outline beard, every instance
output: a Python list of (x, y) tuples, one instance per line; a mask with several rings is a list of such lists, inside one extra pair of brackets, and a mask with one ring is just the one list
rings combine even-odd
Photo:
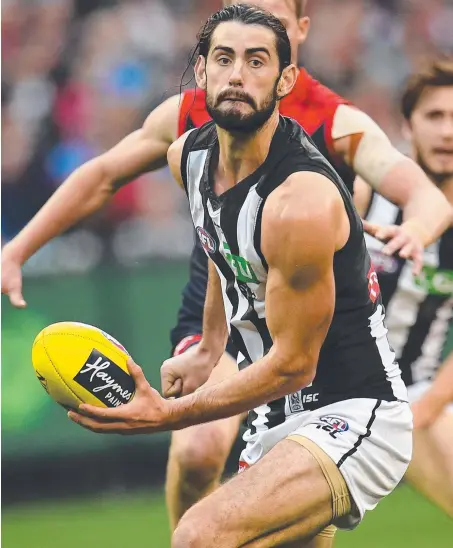
[(418, 149), (416, 152), (416, 161), (417, 163), (436, 186), (442, 187), (444, 183), (450, 180), (453, 176), (453, 172), (447, 171), (437, 172), (439, 171), (434, 171), (428, 166)]
[[(269, 119), (274, 111), (278, 100), (277, 89), (277, 81), (275, 86), (259, 107), (253, 97), (242, 91), (236, 90), (225, 91), (220, 93), (217, 98), (212, 97), (207, 90), (206, 95), (206, 105), (207, 111), (217, 126), (229, 132), (248, 134), (252, 134), (259, 130)], [(222, 102), (228, 98), (233, 98), (245, 102), (252, 108), (252, 112), (244, 114), (233, 108), (222, 108)]]

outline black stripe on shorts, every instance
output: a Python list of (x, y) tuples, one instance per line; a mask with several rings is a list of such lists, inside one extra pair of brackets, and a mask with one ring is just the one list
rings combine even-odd
[(356, 442), (352, 448), (337, 462), (337, 467), (340, 468), (347, 458), (354, 454), (357, 451), (363, 440), (371, 435), (371, 427), (375, 420), (376, 416), (376, 412), (383, 400), (377, 400), (376, 404), (373, 409), (371, 415), (370, 419), (366, 427), (366, 433), (359, 436)]

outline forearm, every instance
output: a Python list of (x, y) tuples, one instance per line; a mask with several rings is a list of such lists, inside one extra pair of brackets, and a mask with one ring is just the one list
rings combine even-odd
[(271, 349), (267, 355), (242, 371), (217, 384), (202, 388), (193, 394), (171, 401), (170, 421), (172, 429), (181, 429), (193, 425), (237, 415), (266, 403), (280, 398), (307, 386), (312, 382), (313, 376), (307, 373), (311, 369), (300, 364), (298, 374), (294, 374), (294, 363), (284, 365)]
[(5, 247), (4, 252), (13, 254), (22, 264), (51, 239), (59, 235), (85, 217), (99, 209), (110, 197), (112, 193), (112, 188), (98, 161), (91, 161), (77, 169), (53, 195), (43, 207), (19, 234)]
[(211, 357), (213, 363), (217, 363), (225, 349), (228, 333), (224, 304), (220, 279), (213, 262), (208, 259), (208, 281), (203, 316), (203, 336), (199, 346), (201, 351), (208, 353)]
[[(403, 209), (403, 221), (414, 225), (420, 232), (425, 247), (438, 239), (453, 221), (453, 209), (443, 194), (427, 177), (421, 168), (414, 162), (408, 158), (404, 158), (393, 166), (384, 177), (379, 191), (387, 197), (389, 197)], [(394, 193), (394, 188), (402, 192), (403, 202)], [(408, 189), (407, 198), (402, 189)]]

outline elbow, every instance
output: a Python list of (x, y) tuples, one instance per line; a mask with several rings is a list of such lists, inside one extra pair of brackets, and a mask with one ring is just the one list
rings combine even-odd
[(314, 380), (316, 373), (317, 360), (307, 357), (301, 358), (299, 357), (294, 359), (282, 362), (279, 367), (279, 376), (281, 380), (282, 389), (284, 387), (286, 391), (284, 395), (298, 391), (310, 385)]

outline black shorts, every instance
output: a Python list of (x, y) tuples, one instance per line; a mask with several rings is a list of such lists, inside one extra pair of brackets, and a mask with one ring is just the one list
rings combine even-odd
[[(207, 286), (208, 270), (208, 259), (197, 238), (195, 238), (195, 243), (190, 260), (189, 280), (184, 289), (182, 295), (182, 302), (178, 312), (177, 320), (177, 324), (171, 331), (170, 336), (172, 348), (172, 355), (181, 354), (194, 344), (198, 343), (201, 338), (203, 319), (203, 312)], [(225, 350), (236, 360), (237, 352), (229, 339)]]

